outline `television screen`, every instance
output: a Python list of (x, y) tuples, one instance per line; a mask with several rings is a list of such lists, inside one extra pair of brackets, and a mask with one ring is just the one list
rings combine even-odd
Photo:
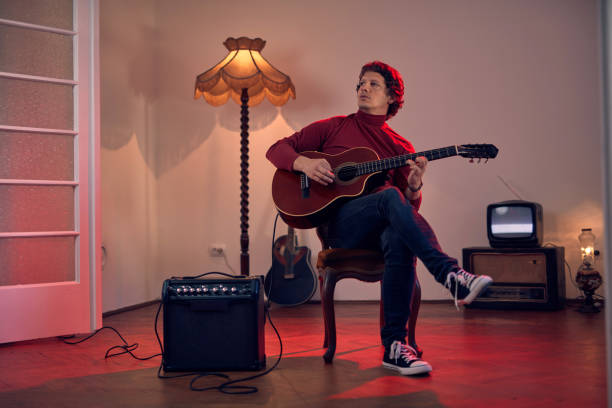
[(533, 221), (532, 208), (520, 206), (498, 206), (493, 209), (491, 216), (491, 232), (493, 236), (501, 238), (529, 238), (533, 233), (534, 228)]
[(487, 234), (491, 247), (497, 248), (512, 247), (536, 247), (541, 245), (542, 239), (542, 207), (538, 203), (520, 200), (514, 200), (490, 204), (487, 206)]

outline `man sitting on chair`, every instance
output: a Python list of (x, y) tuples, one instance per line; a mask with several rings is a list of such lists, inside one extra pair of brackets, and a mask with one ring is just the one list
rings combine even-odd
[[(422, 180), (427, 164), (426, 157), (418, 157), (415, 161), (409, 160), (407, 166), (388, 171), (383, 185), (342, 205), (329, 220), (327, 241), (332, 248), (380, 249), (384, 255), (385, 267), (382, 283), (382, 297), (385, 323), (380, 333), (384, 349), (383, 366), (407, 375), (431, 372), (431, 365), (419, 358), (415, 350), (406, 344), (406, 324), (409, 318), (411, 301), (416, 276), (415, 256), (419, 258), (438, 282), (447, 287), (455, 298), (455, 305), (468, 304), (493, 282), (489, 276), (470, 274), (459, 267), (456, 259), (450, 257), (442, 251), (433, 230), (420, 214)], [(317, 151), (329, 154), (338, 154), (354, 147), (367, 147), (375, 151), (381, 159), (415, 152), (413, 145), (387, 126), (386, 120), (394, 116), (403, 104), (404, 85), (399, 72), (385, 63), (375, 61), (362, 66), (357, 87), (358, 112), (345, 116), (338, 116), (312, 123), (289, 137), (283, 138), (270, 147), (266, 156), (279, 169), (302, 172), (312, 180), (325, 185), (335, 182), (330, 163), (324, 159), (313, 159), (300, 155), (302, 151)]]

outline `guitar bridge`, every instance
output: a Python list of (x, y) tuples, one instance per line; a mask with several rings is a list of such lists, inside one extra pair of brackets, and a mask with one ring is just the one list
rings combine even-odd
[(303, 198), (307, 198), (309, 197), (310, 189), (309, 180), (305, 173), (301, 173), (300, 176), (300, 181), (301, 197)]

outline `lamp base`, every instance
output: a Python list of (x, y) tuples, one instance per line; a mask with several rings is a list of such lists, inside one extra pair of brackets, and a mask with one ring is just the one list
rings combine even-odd
[(585, 298), (583, 304), (577, 310), (582, 313), (596, 313), (600, 312), (600, 310), (595, 304), (593, 297), (593, 292), (585, 292)]
[(589, 305), (583, 304), (578, 310), (579, 312), (584, 313), (596, 313), (600, 312), (600, 309), (593, 305)]
[(578, 269), (576, 276), (576, 283), (578, 288), (583, 292), (585, 297), (582, 305), (578, 310), (579, 312), (586, 313), (598, 313), (600, 310), (595, 304), (593, 297), (596, 290), (602, 283), (602, 278), (600, 273), (592, 267), (590, 263), (584, 262)]

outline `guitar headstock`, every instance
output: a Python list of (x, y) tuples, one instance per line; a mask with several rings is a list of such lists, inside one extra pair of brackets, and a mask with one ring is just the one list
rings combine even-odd
[(494, 158), (497, 156), (499, 149), (495, 146), (491, 144), (466, 144), (462, 145), (457, 146), (458, 155), (468, 158), (473, 159), (489, 159)]

